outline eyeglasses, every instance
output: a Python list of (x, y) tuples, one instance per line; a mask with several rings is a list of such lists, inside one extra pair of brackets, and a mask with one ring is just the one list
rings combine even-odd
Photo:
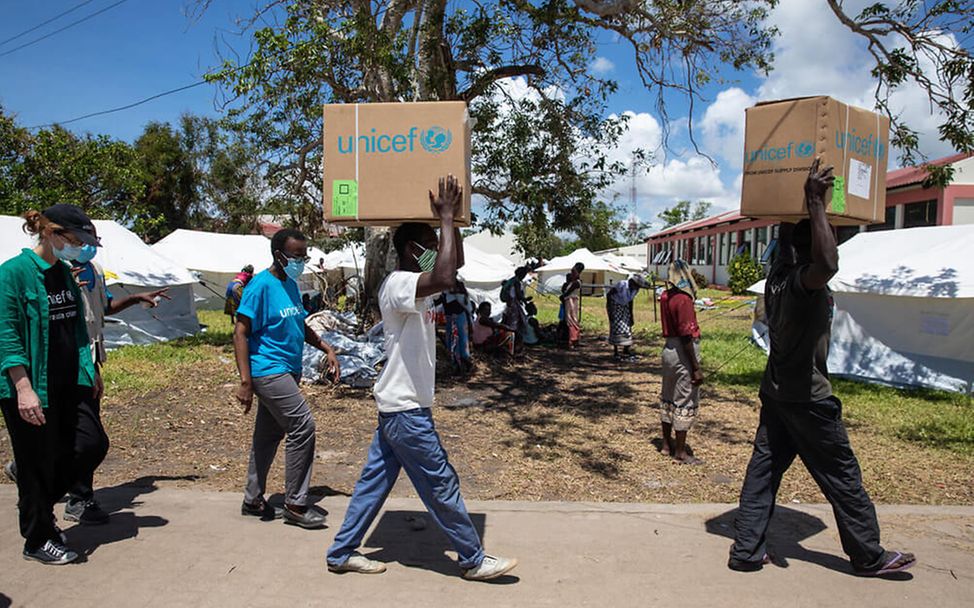
[(299, 261), (306, 264), (312, 259), (308, 256), (292, 257), (288, 255), (282, 251), (280, 251), (281, 255), (288, 260)]
[(83, 243), (76, 236), (69, 231), (65, 230), (56, 230), (54, 234), (62, 238), (70, 244), (73, 245), (80, 245)]

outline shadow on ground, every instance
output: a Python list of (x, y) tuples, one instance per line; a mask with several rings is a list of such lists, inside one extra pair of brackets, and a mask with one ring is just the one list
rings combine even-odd
[[(447, 556), (445, 552), (454, 550), (449, 540), (434, 522), (426, 511), (398, 511), (393, 510), (384, 512), (370, 535), (364, 543), (362, 547), (379, 549), (368, 553), (368, 558), (383, 562), (397, 562), (407, 567), (424, 569), (447, 576), (460, 576), (461, 572), (454, 560)], [(486, 516), (481, 513), (470, 513), (470, 517), (480, 538), (484, 541)], [(507, 575), (489, 582), (497, 584), (509, 584), (518, 582), (519, 577)]]
[[(787, 568), (791, 559), (812, 563), (843, 574), (854, 575), (849, 561), (843, 557), (802, 547), (802, 542), (826, 530), (827, 526), (821, 519), (813, 515), (778, 505), (775, 509), (767, 533), (767, 550), (773, 564), (778, 567)], [(705, 522), (705, 528), (708, 533), (734, 540), (734, 523), (738, 509), (735, 508)], [(912, 573), (902, 572), (882, 577), (886, 580), (912, 580)], [(837, 546), (837, 551), (842, 550)]]
[(153, 492), (158, 489), (157, 481), (194, 481), (200, 478), (194, 475), (186, 476), (145, 476), (123, 484), (97, 490), (96, 497), (103, 509), (110, 513), (109, 524), (94, 526), (75, 525), (65, 531), (69, 545), (84, 557), (90, 556), (101, 546), (138, 537), (140, 528), (162, 527), (168, 524), (169, 520), (158, 516), (137, 514), (128, 510), (137, 508), (144, 503), (138, 499), (141, 495)]

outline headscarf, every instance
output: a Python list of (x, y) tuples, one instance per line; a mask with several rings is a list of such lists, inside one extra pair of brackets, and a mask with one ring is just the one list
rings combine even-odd
[(696, 296), (697, 287), (693, 278), (691, 270), (688, 264), (682, 259), (678, 258), (669, 264), (667, 282), (668, 285), (682, 291), (695, 300)]

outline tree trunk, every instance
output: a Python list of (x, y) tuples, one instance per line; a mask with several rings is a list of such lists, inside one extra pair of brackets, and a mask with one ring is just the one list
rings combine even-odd
[(368, 320), (379, 320), (378, 292), (382, 282), (389, 273), (395, 269), (396, 261), (395, 251), (391, 245), (392, 229), (383, 227), (365, 227), (365, 268), (363, 301), (359, 303), (360, 316), (365, 325), (369, 325)]

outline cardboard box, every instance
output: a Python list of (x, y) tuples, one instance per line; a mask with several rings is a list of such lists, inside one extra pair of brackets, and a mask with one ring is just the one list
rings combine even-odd
[(337, 104), (324, 106), (323, 204), (326, 221), (347, 226), (378, 225), (396, 225), (407, 221), (438, 222), (430, 208), (428, 191), (437, 192), (439, 178), (452, 173), (464, 187), (464, 200), (455, 217), (459, 226), (470, 225), (470, 122), (465, 102), (417, 102), (412, 103)]
[(826, 196), (826, 210), (832, 225), (848, 225), (881, 222), (885, 219), (886, 175), (889, 152), (889, 118), (876, 113), (844, 104), (828, 97), (821, 96), (760, 103), (746, 110), (746, 120), (741, 215), (794, 222), (807, 217), (803, 186), (815, 156), (821, 157), (823, 168), (832, 164), (836, 178), (834, 187)]

